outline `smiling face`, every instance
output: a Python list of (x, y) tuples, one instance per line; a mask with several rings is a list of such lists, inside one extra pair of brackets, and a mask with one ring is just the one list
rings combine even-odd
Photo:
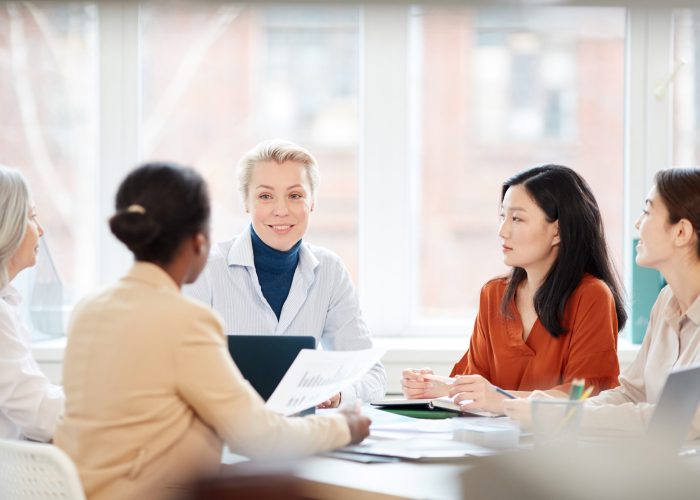
[(302, 163), (288, 161), (280, 164), (273, 161), (267, 161), (256, 164), (252, 171), (246, 203), (246, 209), (251, 215), (254, 230), (264, 243), (277, 250), (286, 251), (293, 247), (304, 235), (308, 226), (310, 212), (313, 208), (310, 185), (305, 167)]
[(501, 222), (499, 230), (504, 256), (504, 263), (509, 266), (522, 268), (527, 270), (537, 268), (545, 272), (549, 269), (556, 259), (558, 252), (559, 239), (558, 222), (548, 222), (545, 214), (522, 185), (516, 185), (511, 187), (506, 191), (501, 208)]
[(38, 251), (38, 246), (39, 238), (45, 233), (37, 218), (35, 207), (33, 205), (28, 214), (27, 218), (25, 235), (20, 245), (8, 263), (8, 270), (11, 277), (13, 277), (24, 269), (35, 265)]
[(672, 257), (674, 248), (672, 230), (673, 226), (669, 220), (669, 213), (655, 187), (652, 187), (645, 202), (645, 206), (635, 225), (639, 232), (640, 240), (636, 248), (637, 252), (636, 263), (641, 266), (659, 269)]

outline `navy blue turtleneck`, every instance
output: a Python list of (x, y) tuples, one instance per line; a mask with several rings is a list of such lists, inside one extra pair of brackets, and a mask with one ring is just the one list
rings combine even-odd
[(256, 233), (251, 224), (250, 228), (254, 262), (256, 271), (263, 295), (279, 320), (282, 308), (288, 295), (299, 258), (300, 240), (288, 251), (279, 251), (265, 244)]

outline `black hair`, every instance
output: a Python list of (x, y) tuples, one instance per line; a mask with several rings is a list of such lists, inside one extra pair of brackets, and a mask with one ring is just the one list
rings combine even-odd
[[(558, 221), (560, 243), (556, 259), (534, 296), (534, 305), (537, 315), (544, 326), (554, 338), (567, 334), (567, 326), (562, 323), (567, 302), (586, 272), (606, 283), (614, 298), (619, 332), (624, 326), (627, 319), (619, 277), (610, 258), (605, 239), (602, 219), (599, 208), (590, 188), (584, 179), (568, 167), (556, 165), (545, 165), (535, 167), (515, 175), (502, 184), (501, 203), (508, 189), (513, 186), (522, 185), (534, 201), (544, 212), (548, 222)], [(515, 267), (511, 272), (501, 305), (501, 313), (511, 318), (510, 305), (519, 286), (527, 276), (523, 268)]]
[(145, 164), (136, 168), (121, 182), (116, 197), (116, 214), (110, 218), (109, 222), (112, 233), (129, 248), (137, 260), (161, 264), (169, 264), (183, 240), (198, 233), (208, 234), (210, 211), (210, 205), (207, 186), (201, 175), (191, 168), (172, 163), (155, 162)]

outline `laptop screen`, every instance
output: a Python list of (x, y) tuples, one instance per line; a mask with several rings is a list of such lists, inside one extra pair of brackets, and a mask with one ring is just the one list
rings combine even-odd
[(700, 366), (695, 366), (675, 370), (669, 374), (649, 424), (647, 436), (649, 441), (654, 445), (657, 451), (677, 453), (686, 439), (695, 414), (700, 402)]
[(265, 401), (269, 398), (299, 353), (303, 349), (315, 349), (315, 338), (311, 336), (248, 335), (228, 335), (228, 348), (232, 358), (244, 377)]

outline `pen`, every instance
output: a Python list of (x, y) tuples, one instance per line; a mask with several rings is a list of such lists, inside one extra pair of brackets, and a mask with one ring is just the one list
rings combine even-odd
[[(590, 386), (583, 391), (583, 384), (586, 382), (582, 379), (575, 379), (572, 383), (571, 391), (569, 400), (583, 401), (589, 397), (593, 390), (593, 386)], [(555, 434), (563, 430), (576, 413), (577, 409), (574, 407), (569, 408), (564, 417), (555, 430)], [(576, 392), (579, 394), (575, 397)]]
[(593, 390), (593, 386), (589, 386), (581, 395), (578, 399), (580, 400), (584, 400), (588, 398), (592, 392)]
[(583, 392), (584, 388), (585, 380), (583, 379), (574, 379), (571, 385), (569, 397), (570, 400), (578, 400), (581, 396)]
[(511, 399), (517, 399), (517, 397), (503, 389), (497, 386), (492, 385), (491, 387), (493, 391), (494, 391), (507, 397)]

